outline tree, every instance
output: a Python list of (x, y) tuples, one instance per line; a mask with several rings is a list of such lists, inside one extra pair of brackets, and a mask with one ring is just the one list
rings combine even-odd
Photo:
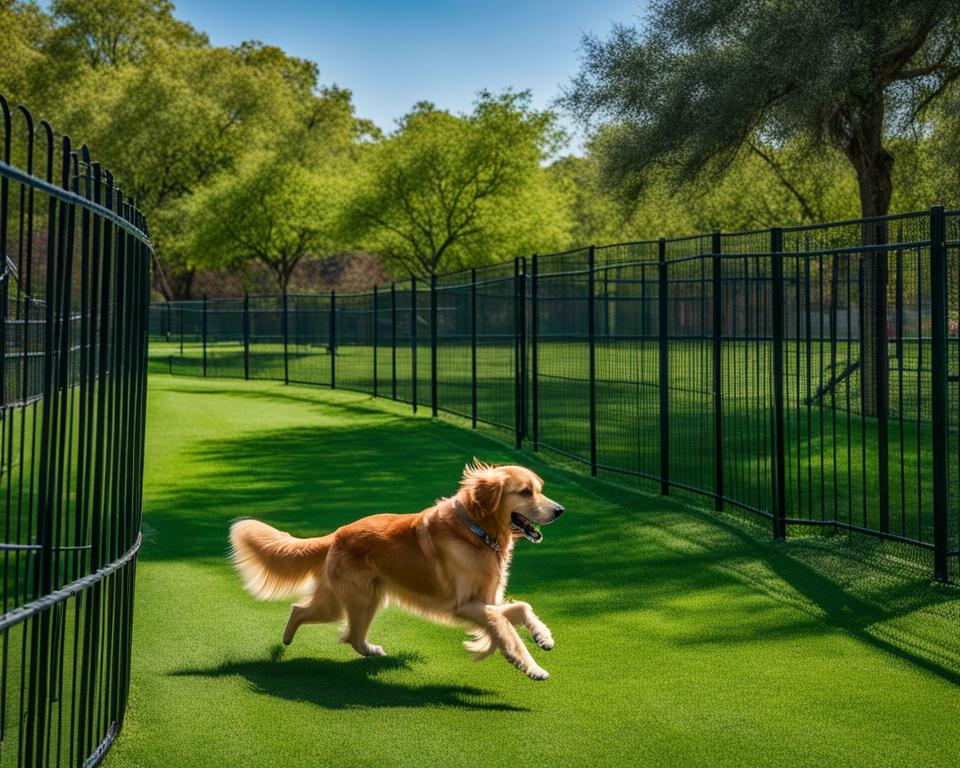
[(833, 151), (814, 152), (805, 142), (792, 141), (780, 146), (758, 145), (755, 151), (744, 152), (737, 156), (721, 179), (704, 178), (680, 183), (655, 167), (648, 170), (629, 196), (606, 179), (602, 169), (602, 136), (588, 144), (585, 157), (564, 157), (549, 168), (571, 192), (572, 245), (652, 239), (661, 236), (672, 237), (717, 229), (733, 231), (829, 220), (846, 220), (856, 217), (856, 189), (854, 179), (843, 172), (843, 158)]
[(181, 246), (191, 267), (218, 267), (241, 268), (249, 261), (257, 261), (271, 273), (279, 290), (285, 293), (297, 267), (304, 258), (327, 256), (338, 249), (339, 217), (345, 195), (345, 187), (356, 159), (356, 139), (364, 123), (355, 119), (349, 91), (332, 87), (315, 96), (305, 91), (295, 111), (295, 119), (282, 131), (245, 153), (232, 171), (219, 174), (216, 179), (191, 196), (181, 210), (184, 234)]
[(83, 137), (97, 157), (109, 158), (109, 167), (128, 196), (134, 197), (151, 222), (151, 233), (162, 267), (155, 273), (156, 285), (167, 298), (189, 295), (193, 273), (176, 247), (182, 222), (178, 204), (224, 171), (232, 169), (247, 146), (261, 144), (285, 118), (297, 97), (278, 76), (247, 65), (236, 53), (224, 48), (155, 46), (142, 62), (109, 68), (89, 68), (61, 98), (61, 124), (74, 135)]
[(77, 58), (91, 68), (117, 66), (141, 61), (158, 42), (179, 46), (202, 46), (208, 43), (206, 35), (199, 33), (190, 25), (173, 17), (174, 4), (168, 0), (53, 0), (50, 9), (56, 28), (48, 44), (52, 52), (75, 66)]
[(51, 21), (35, 3), (15, 0), (0, 0), (0, 91), (8, 100), (28, 102), (31, 94), (30, 82), (35, 68), (42, 65), (45, 59), (42, 49), (43, 42), (47, 39), (51, 28)]
[(253, 259), (268, 269), (279, 291), (286, 292), (296, 268), (304, 258), (329, 254), (336, 250), (336, 218), (343, 195), (343, 174), (331, 170), (307, 169), (296, 163), (278, 163), (273, 155), (263, 154), (260, 158), (247, 157), (239, 173), (222, 175), (193, 198), (186, 210), (189, 224), (188, 252), (191, 266), (240, 268)]
[[(563, 99), (566, 106), (585, 121), (599, 116), (614, 122), (615, 130), (607, 146), (607, 168), (618, 180), (635, 185), (642, 171), (658, 163), (676, 170), (682, 179), (725, 169), (744, 147), (759, 141), (776, 142), (801, 135), (816, 144), (828, 144), (841, 151), (856, 174), (863, 218), (887, 214), (893, 191), (893, 159), (888, 138), (917, 119), (960, 78), (960, 4), (947, 0), (810, 0), (804, 3), (757, 3), (750, 0), (660, 0), (644, 30), (618, 25), (608, 41), (586, 37), (583, 69)], [(862, 348), (863, 408), (874, 415), (885, 388), (886, 260), (865, 255)], [(882, 227), (867, 227), (863, 238), (868, 245), (883, 237)]]
[(454, 115), (422, 102), (400, 121), (398, 130), (380, 143), (366, 147), (355, 189), (343, 218), (344, 236), (382, 255), (398, 271), (423, 276), (475, 264), (501, 260), (507, 256), (566, 244), (565, 198), (540, 165), (561, 139), (552, 113), (532, 110), (528, 93), (491, 94), (481, 93), (470, 115)]

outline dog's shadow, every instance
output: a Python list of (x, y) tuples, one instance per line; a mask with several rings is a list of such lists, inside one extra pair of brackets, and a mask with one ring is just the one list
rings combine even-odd
[(327, 709), (400, 707), (405, 708), (436, 707), (455, 707), (474, 710), (525, 712), (530, 709), (495, 700), (495, 692), (468, 686), (425, 684), (408, 685), (379, 679), (382, 672), (408, 669), (421, 658), (412, 654), (354, 659), (347, 661), (317, 658), (301, 658), (284, 660), (281, 653), (272, 650), (270, 659), (226, 662), (213, 667), (182, 669), (171, 672), (171, 676), (190, 676), (216, 678), (239, 676), (247, 680), (254, 692), (292, 701), (309, 703)]

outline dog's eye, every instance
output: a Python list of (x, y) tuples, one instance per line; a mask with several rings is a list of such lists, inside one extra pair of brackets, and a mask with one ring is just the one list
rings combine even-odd
[(523, 496), (532, 496), (533, 494), (532, 490), (528, 488), (525, 488), (518, 493)]

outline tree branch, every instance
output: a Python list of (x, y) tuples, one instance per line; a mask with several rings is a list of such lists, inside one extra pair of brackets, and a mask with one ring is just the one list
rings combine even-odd
[(820, 217), (814, 212), (811, 206), (805, 197), (794, 184), (790, 182), (782, 168), (771, 155), (765, 152), (751, 139), (749, 142), (750, 149), (759, 157), (766, 162), (782, 185), (791, 193), (800, 205), (805, 215), (810, 222), (820, 221)]

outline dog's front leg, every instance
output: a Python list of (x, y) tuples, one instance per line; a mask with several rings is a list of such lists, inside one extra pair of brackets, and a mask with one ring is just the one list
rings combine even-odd
[(533, 611), (531, 606), (527, 603), (522, 601), (512, 601), (496, 607), (514, 626), (523, 625), (528, 630), (539, 647), (545, 650), (553, 650), (555, 643), (551, 631)]
[(505, 616), (501, 609), (503, 606), (489, 605), (478, 601), (462, 606), (457, 612), (458, 616), (482, 629), (488, 633), (505, 658), (533, 680), (546, 680), (549, 676), (548, 672), (537, 665), (519, 636), (510, 620)]

